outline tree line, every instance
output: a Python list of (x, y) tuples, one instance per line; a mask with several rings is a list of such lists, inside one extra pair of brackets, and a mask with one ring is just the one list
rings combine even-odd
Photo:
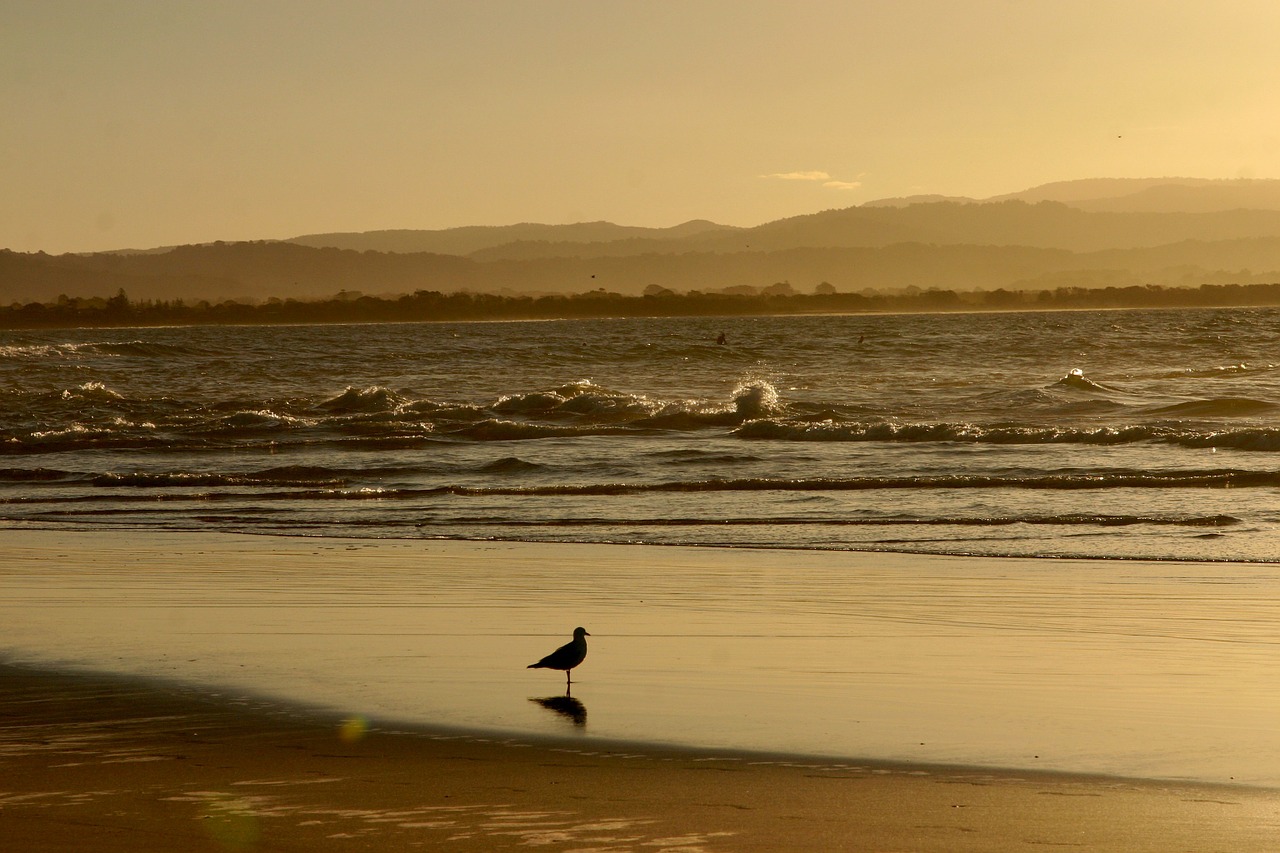
[(1167, 287), (1156, 285), (1093, 288), (1061, 287), (1051, 290), (1019, 290), (1005, 289), (964, 291), (911, 287), (895, 292), (837, 292), (830, 285), (820, 284), (814, 293), (797, 293), (785, 281), (761, 290), (745, 287), (710, 293), (696, 291), (678, 293), (652, 285), (641, 297), (597, 290), (577, 294), (518, 295), (422, 290), (398, 296), (371, 296), (346, 291), (324, 300), (268, 299), (257, 304), (238, 301), (131, 300), (122, 288), (112, 297), (60, 297), (52, 302), (14, 303), (0, 309), (0, 328), (115, 327), (168, 325), (277, 324), (563, 319), (603, 317), (723, 316), (818, 313), (932, 313), (952, 311), (1035, 310), (1266, 306), (1280, 305), (1280, 284), (1204, 284), (1197, 287)]

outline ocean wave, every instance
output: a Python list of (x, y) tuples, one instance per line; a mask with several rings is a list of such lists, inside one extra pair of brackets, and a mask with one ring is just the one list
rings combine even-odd
[(94, 342), (78, 345), (90, 351), (114, 356), (129, 357), (167, 358), (188, 353), (190, 349), (184, 346), (135, 339), (127, 341), (112, 341)]
[(333, 413), (365, 413), (394, 411), (408, 403), (407, 399), (382, 386), (372, 386), (361, 389), (349, 386), (340, 394), (317, 404), (316, 408)]
[(1211, 379), (1246, 376), (1269, 373), (1280, 370), (1280, 365), (1269, 362), (1253, 364), (1242, 362), (1236, 364), (1222, 365), (1206, 368), (1189, 368), (1177, 371), (1171, 371), (1162, 375), (1161, 378), (1168, 379), (1204, 378)]
[(1144, 411), (1145, 422), (1076, 426), (1043, 423), (943, 421), (813, 419), (807, 412), (796, 415), (780, 405), (770, 417), (744, 418), (735, 407), (691, 401), (667, 404), (658, 412), (635, 417), (624, 399), (611, 414), (594, 401), (586, 414), (557, 409), (554, 414), (501, 416), (470, 408), (442, 408), (432, 415), (387, 411), (317, 413), (316, 408), (277, 406), (250, 409), (254, 401), (236, 401), (236, 405), (191, 407), (170, 399), (128, 400), (101, 383), (85, 383), (54, 406), (13, 405), (0, 418), (0, 453), (100, 447), (151, 447), (162, 441), (172, 450), (248, 445), (259, 437), (306, 446), (342, 440), (349, 449), (405, 449), (436, 441), (516, 441), (608, 435), (639, 437), (710, 430), (748, 442), (879, 442), (899, 444), (1070, 445), (1109, 447), (1145, 443), (1200, 449), (1224, 449), (1265, 452), (1280, 451), (1280, 427), (1253, 426), (1223, 427), (1230, 418), (1258, 418), (1278, 411), (1280, 405), (1253, 398), (1224, 398), (1168, 404)]
[[(266, 436), (276, 443), (315, 447), (328, 444), (352, 450), (405, 450), (443, 441), (518, 441), (595, 436), (639, 436), (718, 429), (743, 441), (907, 443), (929, 444), (1118, 446), (1143, 443), (1163, 444), (1196, 449), (1223, 449), (1264, 452), (1280, 451), (1280, 428), (1194, 429), (1171, 422), (1176, 419), (1193, 420), (1196, 404), (1164, 409), (1164, 423), (1089, 428), (1009, 424), (991, 425), (963, 422), (921, 423), (885, 421), (869, 423), (829, 420), (814, 422), (775, 417), (742, 422), (736, 413), (676, 410), (653, 416), (617, 421), (589, 417), (577, 422), (497, 418), (463, 419), (406, 419), (392, 416), (352, 419), (348, 416), (306, 417), (269, 409), (235, 411), (213, 418), (161, 411), (139, 412), (154, 419), (105, 414), (34, 430), (24, 423), (0, 430), (0, 453), (46, 452), (91, 448), (164, 448), (172, 451), (197, 450), (223, 446), (249, 449)], [(758, 461), (756, 453), (718, 455), (714, 462)], [(1220, 417), (1236, 403), (1205, 402)], [(1252, 410), (1252, 402), (1239, 403), (1239, 410)]]
[(63, 428), (33, 431), (26, 438), (34, 444), (46, 444), (57, 443), (71, 439), (76, 440), (119, 437), (114, 430), (94, 428), (80, 423), (74, 423)]
[(736, 426), (750, 420), (774, 414), (786, 416), (787, 409), (780, 401), (780, 395), (772, 384), (759, 380), (752, 380), (737, 385), (727, 403), (692, 399), (667, 402), (648, 416), (634, 421), (631, 426), (647, 429), (689, 431), (707, 428)]
[(186, 347), (140, 340), (119, 341), (70, 342), (53, 344), (17, 344), (0, 346), (0, 358), (23, 359), (48, 359), (52, 358), (69, 359), (87, 355), (99, 355), (111, 357), (172, 357), (190, 352)]
[(1226, 397), (1220, 398), (1188, 401), (1147, 409), (1144, 414), (1170, 418), (1228, 418), (1253, 416), (1274, 411), (1278, 408), (1276, 404), (1262, 400)]
[(1055, 427), (1029, 426), (988, 426), (971, 423), (902, 423), (886, 421), (871, 423), (842, 423), (838, 422), (798, 423), (773, 419), (761, 419), (745, 423), (733, 433), (741, 438), (798, 441), (958, 442), (966, 443), (1017, 444), (1071, 443), (1088, 444), (1122, 444), (1161, 438), (1169, 433), (1170, 429), (1138, 426), (1128, 427), (1101, 427), (1089, 430)]
[(764, 417), (776, 410), (780, 399), (778, 392), (772, 384), (761, 380), (752, 380), (738, 386), (733, 393), (733, 404), (735, 412), (744, 419)]
[(287, 465), (268, 468), (251, 474), (256, 477), (279, 480), (316, 482), (343, 481), (371, 476), (392, 476), (419, 472), (419, 468), (410, 466), (400, 465), (391, 466), (338, 468), (318, 465)]
[(1067, 388), (1078, 391), (1101, 394), (1118, 391), (1119, 389), (1088, 379), (1080, 368), (1074, 368), (1057, 382), (1055, 386)]
[(885, 526), (984, 526), (997, 527), (1018, 525), (1123, 527), (1140, 525), (1177, 526), (1197, 528), (1233, 526), (1244, 522), (1233, 515), (1189, 516), (1077, 514), (1040, 515), (862, 518), (762, 517), (692, 518), (650, 517), (605, 518), (515, 519), (455, 517), (441, 523), (453, 525), (519, 527), (638, 527), (751, 526), (874, 527)]
[(415, 401), (404, 406), (400, 411), (402, 415), (415, 417), (438, 426), (459, 423), (473, 423), (494, 418), (494, 414), (492, 410), (483, 406), (466, 404), (436, 404), (425, 401)]
[(875, 416), (880, 413), (880, 409), (867, 405), (821, 401), (805, 401), (801, 400), (779, 405), (775, 405), (775, 409), (786, 412), (790, 418), (802, 421), (849, 420), (864, 419)]
[(449, 485), (420, 490), (420, 494), (451, 494), (461, 496), (505, 495), (554, 496), (600, 496), (670, 492), (692, 493), (705, 492), (763, 492), (772, 491), (805, 492), (919, 489), (926, 490), (987, 489), (1086, 490), (1129, 488), (1156, 489), (1265, 488), (1280, 486), (1280, 472), (1236, 470), (1180, 471), (1161, 473), (1122, 471), (1006, 476), (981, 474), (967, 475), (927, 475), (841, 478), (743, 478), (645, 483), (564, 484), (535, 486), (477, 486)]
[(1210, 449), (1218, 448), (1251, 451), (1268, 452), (1280, 451), (1280, 429), (1264, 428), (1250, 428), (1235, 430), (1217, 431), (1206, 433), (1182, 433), (1170, 435), (1166, 439), (1169, 443), (1191, 448)]
[(249, 436), (265, 434), (277, 434), (293, 429), (313, 426), (316, 422), (311, 419), (297, 417), (270, 410), (244, 410), (234, 412), (220, 417), (174, 426), (182, 435), (191, 438), (232, 440)]
[[(410, 451), (421, 450), (445, 443), (445, 440), (429, 435), (401, 435), (391, 436), (329, 439), (299, 443), (303, 446), (312, 448), (327, 447), (343, 451), (361, 452), (374, 451)], [(272, 450), (279, 446), (274, 442), (269, 445)]]
[(544, 466), (515, 457), (505, 457), (482, 465), (478, 469), (481, 473), (492, 474), (512, 474), (525, 473), (543, 469)]
[(183, 472), (171, 472), (157, 473), (136, 472), (132, 473), (105, 473), (94, 477), (90, 482), (96, 487), (111, 487), (167, 488), (176, 487), (238, 487), (253, 486), (276, 487), (315, 487), (319, 486), (338, 487), (345, 485), (345, 481), (338, 479), (292, 478), (286, 477), (243, 474), (226, 474)]
[(74, 451), (92, 450), (97, 451), (132, 451), (136, 450), (167, 452), (193, 450), (190, 442), (178, 448), (172, 440), (158, 436), (121, 435), (111, 431), (74, 426), (63, 430), (43, 431), (20, 437), (6, 437), (0, 444), (0, 454), (13, 456), (53, 454)]
[(33, 483), (62, 483), (84, 479), (90, 476), (82, 473), (46, 468), (0, 468), (0, 482)]
[(617, 434), (635, 434), (636, 430), (625, 427), (602, 425), (564, 426), (547, 425), (497, 419), (487, 419), (479, 422), (442, 431), (443, 435), (454, 438), (464, 438), (479, 441), (507, 441)]
[(90, 381), (70, 389), (63, 390), (61, 397), (65, 400), (113, 401), (122, 401), (124, 397), (101, 382), (95, 381)]
[(503, 395), (490, 407), (493, 413), (509, 416), (528, 416), (532, 415), (611, 420), (641, 417), (650, 414), (661, 405), (643, 396), (612, 391), (584, 380), (549, 390)]
[(730, 454), (718, 452), (711, 452), (695, 449), (683, 449), (672, 451), (665, 451), (649, 454), (651, 458), (663, 460), (666, 464), (684, 466), (707, 465), (720, 465), (727, 466), (756, 463), (763, 461), (763, 457), (751, 454)]
[(715, 409), (709, 410), (701, 410), (695, 406), (680, 404), (674, 404), (651, 416), (636, 420), (628, 425), (639, 429), (686, 432), (718, 427), (734, 427), (743, 423), (743, 417), (735, 412)]
[(0, 346), (0, 358), (13, 359), (46, 359), (54, 357), (67, 357), (75, 351), (68, 348), (76, 345), (33, 344), (31, 345), (6, 345)]
[(500, 398), (493, 406), (494, 411), (504, 414), (546, 413), (557, 408), (565, 402), (565, 398), (550, 392), (532, 392), (534, 393), (506, 395)]
[(1091, 429), (1052, 426), (988, 425), (969, 423), (899, 423), (895, 422), (861, 423), (824, 422), (815, 424), (764, 419), (746, 423), (733, 432), (739, 438), (754, 440), (837, 442), (945, 442), (983, 444), (1069, 444), (1110, 446), (1149, 442), (1205, 449), (1216, 448), (1261, 451), (1280, 451), (1280, 429), (1262, 428), (1204, 431), (1190, 430), (1167, 424), (1140, 424), (1125, 426), (1104, 426)]
[[(116, 417), (91, 419), (51, 429), (9, 430), (0, 443), (0, 455), (43, 454), (91, 450), (116, 451), (139, 450), (159, 450), (168, 453), (198, 452), (220, 448), (261, 449), (275, 450), (290, 438), (290, 432), (306, 422), (271, 412), (240, 412), (222, 418), (163, 422), (137, 421)], [(293, 442), (301, 445), (315, 443), (304, 431)]]

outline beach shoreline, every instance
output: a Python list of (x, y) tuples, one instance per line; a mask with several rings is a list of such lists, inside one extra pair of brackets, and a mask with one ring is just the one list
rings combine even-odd
[[(51, 704), (64, 704), (64, 698), (87, 689), (130, 696), (158, 698), (160, 702), (187, 702), (193, 707), (204, 705), (211, 713), (244, 714), (247, 722), (274, 721), (280, 725), (319, 729), (347, 744), (372, 736), (486, 744), (512, 748), (613, 756), (643, 756), (662, 761), (726, 762), (750, 766), (775, 766), (835, 770), (855, 770), (875, 775), (974, 777), (1088, 785), (1236, 790), (1280, 796), (1280, 787), (1231, 781), (1224, 782), (1158, 778), (987, 764), (954, 764), (924, 761), (903, 761), (851, 755), (708, 746), (676, 742), (599, 737), (464, 726), (342, 713), (332, 708), (303, 704), (267, 694), (82, 667), (55, 668), (16, 662), (0, 657), (0, 678), (5, 684), (31, 686), (46, 680)], [(22, 713), (9, 710), (10, 717), (20, 718)]]
[[(1274, 606), (1276, 586), (1269, 567), (1007, 560), (743, 549), (304, 538), (202, 532), (7, 530), (0, 574), (0, 781), (0, 832), (7, 850), (267, 851), (552, 849), (724, 853), (747, 850), (956, 851), (1002, 853), (1054, 845), (1097, 851), (1271, 851), (1280, 832), (1280, 785), (1273, 783), (1270, 639), (1260, 615)], [(593, 645), (566, 698), (562, 673), (525, 669), (582, 621)]]
[[(656, 744), (766, 755), (836, 756), (919, 766), (1007, 768), (1280, 788), (1280, 775), (1268, 756), (1280, 753), (1271, 719), (1278, 700), (1269, 612), (1280, 599), (1280, 578), (1270, 566), (1006, 559), (998, 561), (919, 555), (465, 541), (324, 539), (208, 532), (3, 530), (6, 560), (0, 571), (0, 617), (6, 626), (3, 659), (37, 668), (118, 673), (404, 726), (600, 744)], [(524, 668), (564, 641), (578, 623), (592, 631), (588, 660), (575, 671), (571, 702), (559, 672)]]
[(135, 679), (1, 665), (0, 821), (8, 850), (394, 850), (411, 849), (496, 850), (543, 846), (559, 849), (697, 851), (814, 850), (1014, 851), (1042, 845), (1067, 845), (1095, 851), (1263, 851), (1273, 849), (1280, 793), (1238, 786), (1184, 784), (1049, 773), (858, 762), (836, 763), (695, 750), (489, 737), (371, 724), (366, 728), (278, 705)]

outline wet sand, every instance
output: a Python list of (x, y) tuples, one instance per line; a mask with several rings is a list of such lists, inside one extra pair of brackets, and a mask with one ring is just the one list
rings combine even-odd
[(354, 726), (348, 721), (234, 696), (215, 698), (189, 688), (116, 677), (46, 672), (0, 665), (0, 833), (5, 851), (362, 851), (539, 849), (610, 851), (1019, 851), (1050, 850), (1272, 852), (1280, 825), (1280, 793), (1244, 787), (1155, 783), (1108, 778), (869, 762), (822, 762), (706, 751), (459, 736), (426, 729)]
[[(1280, 642), (1273, 615), (1280, 604), (1280, 568), (1269, 565), (958, 559), (909, 555), (461, 542), (340, 540), (121, 531), (2, 530), (0, 536), (0, 846), (5, 850), (488, 850), (532, 846), (579, 850), (922, 850), (1272, 851), (1280, 834)], [(566, 640), (577, 623), (591, 630), (590, 651), (567, 698), (560, 672), (524, 668)]]
[[(215, 693), (228, 691), (380, 721), (510, 735), (572, 738), (588, 747), (603, 740), (931, 764), (1005, 767), (1280, 788), (1280, 626), (1280, 567), (1274, 565), (975, 559), (912, 555), (479, 542), (348, 540), (117, 531), (2, 530), (0, 534), (0, 658), (45, 669), (76, 669), (166, 679)], [(565, 688), (560, 672), (524, 668), (566, 640), (577, 624), (591, 631), (589, 655), (574, 673), (577, 708), (556, 708)]]

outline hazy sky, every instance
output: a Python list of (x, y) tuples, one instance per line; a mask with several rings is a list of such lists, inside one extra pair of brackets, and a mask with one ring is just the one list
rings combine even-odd
[(476, 0), (429, 2), (0, 0), (0, 248), (59, 252), (291, 236), (313, 232), (608, 219), (622, 224), (668, 226), (699, 217), (743, 226), (884, 197), (924, 192), (985, 197), (1056, 180), (1090, 177), (1280, 177), (1280, 4), (1273, 0), (786, 0), (674, 0), (667, 2)]

